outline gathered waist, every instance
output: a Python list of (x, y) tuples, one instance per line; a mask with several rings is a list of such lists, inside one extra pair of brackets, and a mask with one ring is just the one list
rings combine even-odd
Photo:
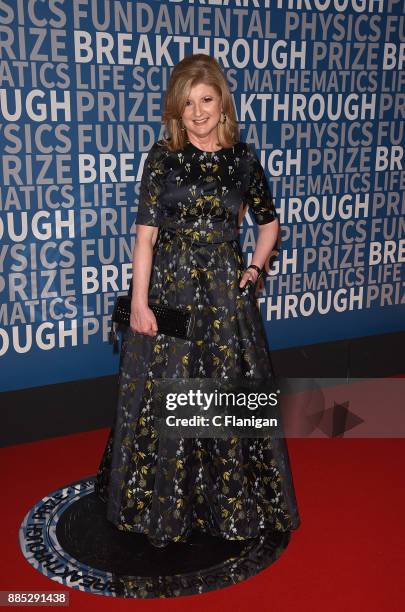
[(193, 243), (202, 244), (215, 244), (239, 239), (239, 230), (236, 226), (232, 227), (209, 227), (208, 224), (200, 223), (197, 227), (184, 225), (182, 226), (176, 225), (172, 223), (163, 221), (160, 227), (160, 231), (168, 231), (188, 240)]

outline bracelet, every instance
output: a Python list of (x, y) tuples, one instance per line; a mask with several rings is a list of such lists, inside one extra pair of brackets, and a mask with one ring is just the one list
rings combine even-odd
[(262, 277), (262, 269), (258, 267), (258, 266), (254, 264), (250, 264), (246, 269), (252, 268), (255, 269), (258, 273), (258, 279), (261, 275)]

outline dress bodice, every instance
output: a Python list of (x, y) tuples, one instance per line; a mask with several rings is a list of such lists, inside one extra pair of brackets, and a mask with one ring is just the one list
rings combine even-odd
[(202, 151), (188, 141), (182, 150), (171, 151), (162, 140), (158, 140), (151, 148), (146, 159), (141, 181), (138, 211), (136, 223), (151, 226), (162, 226), (188, 235), (197, 242), (216, 242), (238, 238), (238, 211), (242, 203), (248, 204), (257, 224), (269, 223), (277, 217), (271, 192), (263, 169), (252, 146), (240, 141), (231, 147), (212, 152)]

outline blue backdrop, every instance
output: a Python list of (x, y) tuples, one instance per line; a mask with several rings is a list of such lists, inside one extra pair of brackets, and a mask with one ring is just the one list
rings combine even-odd
[[(235, 103), (243, 140), (253, 144), (265, 168), (281, 222), (281, 247), (259, 301), (271, 349), (404, 330), (404, 226), (405, 198), (403, 94), (405, 78), (404, 22), (400, 2), (310, 2), (311, 10), (297, 2), (247, 1), (127, 1), (55, 0), (30, 2), (0, 1), (0, 371), (2, 391), (112, 374), (118, 370), (118, 359), (107, 339), (115, 296), (128, 292), (139, 186), (144, 161), (151, 144), (163, 135), (161, 116), (162, 100), (173, 66), (186, 55), (202, 52), (215, 56), (224, 68)], [(247, 263), (253, 250), (256, 230), (248, 213), (242, 225), (241, 240)]]

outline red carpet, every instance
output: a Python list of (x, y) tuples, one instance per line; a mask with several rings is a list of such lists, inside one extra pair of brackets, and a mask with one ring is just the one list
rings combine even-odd
[[(405, 588), (403, 584), (405, 536), (404, 506), (405, 500), (404, 457), (405, 439), (290, 439), (288, 443), (302, 524), (293, 534), (288, 548), (278, 561), (267, 570), (244, 582), (222, 590), (198, 596), (159, 600), (137, 600), (113, 599), (69, 589), (70, 610), (158, 610), (182, 612), (193, 606), (194, 610), (236, 612), (270, 611), (279, 612), (296, 611), (327, 612), (347, 610), (388, 611), (404, 610)], [(95, 473), (106, 441), (108, 429), (95, 431), (0, 449), (3, 499), (2, 514), (2, 569), (0, 590), (61, 590), (56, 582), (48, 579), (29, 565), (19, 548), (18, 529), (28, 509), (43, 496), (70, 482)]]

